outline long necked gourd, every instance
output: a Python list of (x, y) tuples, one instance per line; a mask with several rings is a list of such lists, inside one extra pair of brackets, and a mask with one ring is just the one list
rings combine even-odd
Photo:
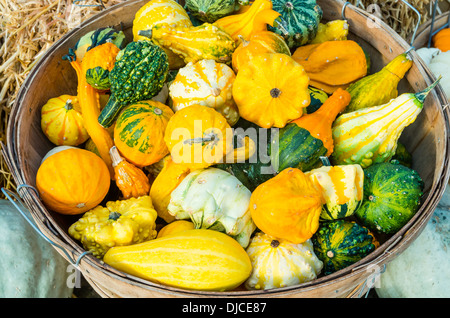
[(375, 163), (388, 162), (395, 153), (398, 140), (405, 127), (414, 122), (421, 111), (426, 97), (432, 89), (436, 86), (440, 79), (422, 91), (415, 93), (405, 93), (383, 105), (371, 107), (344, 114), (338, 117), (333, 124), (332, 132), (334, 144), (334, 150), (331, 159), (334, 164), (360, 164), (364, 169)]

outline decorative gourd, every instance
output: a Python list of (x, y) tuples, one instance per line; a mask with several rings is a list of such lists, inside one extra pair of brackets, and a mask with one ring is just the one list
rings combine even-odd
[(261, 31), (253, 34), (247, 40), (243, 39), (241, 43), (232, 54), (232, 66), (233, 70), (237, 73), (240, 65), (247, 65), (251, 59), (252, 60), (254, 56), (264, 53), (282, 53), (291, 56), (291, 53), (283, 38), (279, 35), (273, 32), (269, 31)]
[(71, 49), (69, 54), (73, 54), (76, 56), (71, 58), (78, 61), (81, 63), (87, 51), (99, 45), (109, 42), (116, 45), (120, 49), (124, 48), (126, 38), (123, 31), (116, 31), (115, 29), (108, 27), (100, 28), (89, 32), (82, 36), (78, 41), (75, 46)]
[(295, 62), (290, 56), (280, 53), (262, 54), (256, 56), (246, 65), (241, 67), (238, 72), (233, 86), (233, 97), (239, 109), (240, 116), (264, 128), (268, 128), (275, 127), (280, 128), (285, 126), (289, 122), (302, 116), (306, 108), (310, 103), (310, 97), (308, 89), (309, 79), (302, 66)]
[(152, 202), (149, 196), (142, 196), (138, 198), (131, 198), (126, 200), (112, 201), (108, 201), (105, 207), (98, 206), (87, 212), (77, 221), (70, 226), (68, 232), (75, 239), (80, 241), (85, 249), (90, 252), (96, 257), (101, 259), (110, 248), (116, 246), (124, 246), (139, 243), (156, 238), (157, 233), (155, 229), (157, 214), (153, 207)]
[(315, 253), (319, 259), (324, 263), (323, 271), (324, 275), (328, 275), (345, 268), (359, 261), (372, 252), (380, 245), (371, 232), (366, 228), (354, 222), (342, 220), (321, 223), (319, 230), (313, 236), (312, 241)]
[(354, 214), (363, 202), (364, 171), (359, 164), (351, 165), (333, 166), (325, 165), (305, 173), (310, 178), (316, 189), (322, 193), (324, 203), (322, 209), (321, 220), (332, 220), (345, 218)]
[(319, 219), (322, 208), (322, 196), (320, 192), (315, 189), (311, 181), (301, 170), (293, 168), (289, 168), (280, 172), (279, 174), (258, 186), (253, 192), (251, 196), (249, 208), (253, 220), (257, 227), (266, 234), (298, 244), (310, 239), (317, 230), (319, 226)]
[(438, 82), (439, 80), (422, 91), (417, 93), (405, 93), (383, 105), (370, 107), (339, 116), (333, 124), (333, 137), (335, 148), (331, 158), (334, 165), (351, 164), (360, 164), (364, 169), (374, 163), (386, 162), (390, 160), (395, 153), (397, 142), (405, 127), (414, 122), (418, 115), (422, 110), (425, 98)]
[(230, 15), (217, 20), (214, 24), (215, 25), (222, 29), (230, 35), (236, 43), (236, 46), (240, 44), (242, 39), (248, 40), (253, 33), (267, 30), (267, 25), (274, 25), (275, 21), (280, 15), (280, 14), (272, 9), (272, 1), (268, 0), (255, 0), (248, 10), (242, 13)]
[(194, 223), (191, 222), (186, 220), (176, 220), (162, 227), (160, 231), (158, 233), (156, 238), (160, 238), (171, 234), (179, 233), (186, 230), (191, 230), (195, 228)]
[(400, 142), (397, 142), (397, 147), (394, 155), (391, 160), (395, 160), (397, 161), (401, 164), (409, 168), (412, 168), (412, 154), (407, 150), (405, 145)]
[(343, 41), (328, 41), (318, 44), (311, 44), (302, 46), (296, 49), (292, 56), (295, 61), (303, 66), (310, 79), (310, 85), (317, 88), (321, 89), (330, 95), (338, 88), (346, 89), (351, 83), (360, 79), (367, 75), (367, 61), (365, 53), (357, 42), (350, 40)]
[(62, 95), (48, 100), (41, 110), (41, 128), (46, 137), (54, 144), (58, 146), (64, 145), (75, 146), (80, 145), (90, 137), (84, 126), (84, 121), (81, 113), (74, 108), (80, 108), (77, 96), (66, 95)]
[(347, 90), (351, 95), (352, 99), (345, 112), (351, 112), (359, 109), (386, 104), (392, 99), (398, 97), (398, 82), (404, 77), (406, 73), (411, 67), (413, 63), (408, 54), (404, 53), (399, 55), (386, 65), (383, 69), (376, 73), (365, 77), (350, 85)]
[(136, 198), (141, 196), (148, 195), (150, 188), (150, 183), (148, 178), (142, 170), (131, 163), (126, 161), (125, 159), (121, 157), (115, 145), (110, 150), (110, 154), (112, 159), (112, 163), (114, 168), (116, 185), (121, 191), (124, 199), (128, 199), (132, 197)]
[[(320, 20), (321, 21), (323, 14), (321, 7), (317, 5), (316, 0), (272, 0), (273, 5), (273, 9), (281, 14), (281, 27), (269, 28), (269, 30), (276, 32), (284, 36), (286, 42), (290, 48), (293, 48), (304, 45), (308, 43), (315, 38), (318, 28)], [(283, 33), (287, 31), (287, 35)]]
[(109, 131), (100, 125), (97, 120), (100, 114), (100, 101), (98, 92), (90, 85), (86, 81), (85, 73), (83, 73), (81, 63), (73, 58), (70, 54), (64, 58), (69, 59), (71, 65), (76, 72), (77, 76), (78, 84), (77, 88), (78, 92), (78, 99), (80, 106), (81, 112), (86, 130), (94, 143), (102, 160), (105, 162), (110, 173), (110, 178), (114, 179), (114, 172), (111, 159), (109, 155), (109, 150), (114, 144), (114, 142)]
[(271, 163), (274, 170), (279, 172), (289, 167), (297, 168), (305, 172), (317, 167), (320, 163), (320, 157), (324, 156), (328, 157), (334, 151), (334, 143), (332, 135), (332, 125), (337, 115), (343, 111), (350, 101), (350, 94), (344, 90), (338, 89), (333, 95), (329, 97), (319, 109), (313, 113), (305, 115), (287, 125), (278, 131), (270, 144), (269, 153), (271, 157)]
[(231, 127), (239, 120), (239, 113), (232, 95), (232, 89), (235, 78), (235, 74), (231, 68), (225, 64), (210, 60), (205, 59), (194, 63), (188, 63), (185, 67), (181, 68), (169, 88), (169, 92), (172, 102), (172, 109), (176, 111), (195, 104), (206, 106), (213, 108), (225, 117)]
[[(375, 289), (377, 295), (381, 298), (450, 298), (450, 268), (447, 263), (450, 258), (450, 226), (449, 203), (448, 196), (449, 192), (447, 187), (444, 195), (430, 219), (418, 237), (403, 251), (388, 263), (385, 270), (380, 276)], [(415, 276), (415, 280), (410, 278)]]
[(115, 65), (116, 57), (120, 50), (116, 45), (110, 42), (106, 42), (93, 48), (86, 52), (82, 62), (82, 68), (84, 75), (85, 73), (87, 83), (95, 88), (99, 90), (107, 90), (110, 88), (109, 73)]
[(126, 106), (139, 101), (151, 99), (160, 92), (166, 80), (169, 68), (168, 58), (164, 51), (158, 46), (149, 41), (143, 40), (136, 42), (131, 42), (117, 55), (114, 67), (110, 72), (111, 94), (110, 98), (107, 104), (103, 109), (98, 117), (98, 122), (104, 127), (110, 127), (113, 123), (120, 111)]
[(396, 233), (400, 229), (413, 217), (420, 207), (420, 203), (423, 192), (424, 184), (418, 173), (414, 170), (401, 165), (394, 161), (390, 162), (375, 164), (364, 170), (365, 177), (364, 186), (364, 197), (362, 206), (357, 210), (355, 215), (360, 222), (371, 230), (379, 233), (390, 234)]
[(245, 287), (250, 290), (264, 290), (291, 286), (311, 281), (317, 278), (322, 269), (323, 264), (314, 253), (313, 246), (310, 239), (297, 245), (286, 240), (275, 238), (261, 232), (257, 232), (251, 240), (250, 244), (246, 250), (252, 263), (252, 273), (245, 283)]
[[(60, 255), (58, 251), (35, 231), (9, 200), (0, 200), (0, 248), (1, 252), (0, 263), (0, 267), (2, 270), (0, 277), (0, 296), (2, 299), (15, 298), (72, 298), (73, 290), (69, 283), (73, 277), (73, 273), (69, 269), (69, 263)], [(22, 211), (29, 220), (34, 223), (30, 212), (22, 207)]]
[(324, 23), (319, 23), (316, 36), (309, 44), (315, 44), (322, 43), (328, 41), (339, 41), (346, 40), (349, 32), (349, 25), (347, 20), (333, 20), (323, 24)]
[(169, 153), (169, 151), (164, 141), (165, 130), (170, 119), (174, 113), (169, 107), (159, 102), (155, 101), (144, 100), (125, 107), (118, 117), (114, 129), (114, 141), (117, 148), (120, 152), (128, 161), (141, 168), (157, 162)]
[[(164, 23), (181, 26), (188, 27), (192, 26), (192, 23), (186, 11), (180, 4), (173, 0), (150, 0), (137, 11), (134, 18), (132, 31), (133, 31), (133, 41), (148, 40), (146, 37), (139, 35), (139, 31), (151, 29), (155, 25)], [(167, 55), (170, 69), (177, 69), (184, 66), (185, 64), (182, 58), (163, 46), (163, 49)]]
[(190, 172), (186, 165), (174, 163), (170, 155), (169, 155), (164, 160), (163, 167), (153, 182), (150, 189), (150, 195), (159, 217), (169, 223), (175, 220), (175, 217), (168, 212), (167, 209), (170, 201), (170, 197), (172, 192)]
[(234, 155), (233, 138), (233, 133), (230, 126), (222, 115), (213, 109), (209, 107), (198, 105), (191, 105), (176, 112), (169, 121), (165, 132), (164, 139), (174, 162), (184, 164), (191, 170), (201, 169), (223, 161), (229, 155)]
[(201, 21), (211, 23), (215, 22), (218, 19), (233, 13), (235, 9), (235, 0), (218, 1), (216, 0), (186, 0), (186, 7), (193, 16)]
[(53, 149), (53, 153), (45, 158), (38, 169), (36, 177), (36, 186), (40, 196), (45, 205), (52, 210), (64, 214), (72, 215), (84, 213), (97, 205), (104, 199), (108, 192), (110, 187), (110, 176), (108, 168), (102, 159), (90, 151), (73, 147), (70, 147), (57, 152)]
[(190, 62), (194, 63), (203, 59), (212, 59), (221, 63), (227, 63), (231, 62), (231, 55), (235, 48), (234, 40), (226, 32), (214, 25), (209, 23), (205, 23), (196, 27), (192, 26), (188, 27), (174, 26), (167, 24), (159, 24), (148, 30), (139, 31), (139, 34), (150, 39), (161, 46), (169, 49), (174, 53), (180, 56), (186, 64)]
[(437, 33), (437, 34), (433, 36), (433, 46), (438, 49), (442, 52), (446, 52), (450, 50), (450, 30), (449, 28), (445, 28), (441, 30)]
[(310, 86), (311, 87), (308, 87), (309, 92), (311, 101), (309, 106), (306, 109), (306, 114), (310, 114), (314, 112), (319, 109), (328, 98), (328, 94), (321, 90)]
[[(103, 259), (105, 263), (119, 270), (132, 275), (158, 283), (185, 289), (208, 291), (224, 291), (234, 289), (246, 280), (250, 275), (252, 269), (250, 260), (246, 252), (234, 239), (223, 233), (217, 231), (202, 229), (193, 229), (184, 231), (146, 242), (129, 246), (110, 248)], [(173, 270), (173, 264), (176, 264), (177, 270)]]
[(436, 78), (441, 77), (440, 85), (447, 97), (447, 99), (450, 99), (450, 82), (450, 51), (442, 52), (438, 49), (434, 48), (422, 48), (417, 51), (418, 55), (423, 58), (430, 70)]
[(193, 171), (186, 176), (171, 194), (170, 202), (167, 209), (169, 213), (177, 219), (190, 219), (194, 224), (196, 228), (209, 229), (222, 232), (234, 238), (245, 248), (248, 246), (251, 235), (255, 229), (248, 207), (250, 202), (251, 192), (246, 188), (242, 184), (239, 180), (227, 172), (216, 168), (208, 168)]

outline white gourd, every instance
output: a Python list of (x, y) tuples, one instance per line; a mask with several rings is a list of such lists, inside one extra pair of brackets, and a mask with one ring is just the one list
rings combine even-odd
[[(0, 200), (0, 298), (72, 298), (73, 288), (68, 286), (73, 283), (72, 275), (74, 275), (74, 271), (68, 270), (69, 263), (56, 251), (54, 247), (37, 233), (13, 205), (9, 200)], [(27, 210), (28, 218), (32, 218)]]
[(450, 51), (446, 52), (442, 52), (436, 48), (422, 48), (416, 51), (428, 66), (431, 71), (436, 78), (442, 76), (440, 83), (448, 99), (450, 99)]

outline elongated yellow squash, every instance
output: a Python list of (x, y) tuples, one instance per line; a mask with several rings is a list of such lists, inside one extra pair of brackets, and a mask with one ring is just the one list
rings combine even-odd
[(151, 281), (185, 289), (211, 291), (224, 291), (234, 289), (246, 280), (251, 275), (252, 267), (249, 256), (236, 240), (225, 234), (217, 231), (204, 229), (193, 229), (172, 234), (139, 244), (121, 247), (114, 247), (108, 250), (103, 259), (105, 263), (126, 273)]

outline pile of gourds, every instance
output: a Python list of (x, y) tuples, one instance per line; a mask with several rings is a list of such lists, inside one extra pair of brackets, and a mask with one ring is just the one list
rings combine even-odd
[[(322, 10), (314, 0), (257, 0), (237, 5), (235, 1), (189, 0), (184, 8), (173, 0), (151, 0), (138, 11), (133, 22), (133, 40), (127, 44), (123, 32), (105, 27), (84, 35), (65, 57), (77, 73), (78, 89), (77, 96), (64, 95), (51, 99), (42, 108), (42, 131), (56, 145), (43, 160), (36, 177), (36, 184), (42, 200), (51, 211), (81, 217), (68, 228), (68, 233), (94, 255), (116, 269), (152, 281), (186, 289), (226, 291), (242, 286), (248, 289), (268, 289), (295, 285), (333, 273), (359, 261), (380, 246), (376, 235), (392, 235), (408, 222), (419, 208), (423, 189), (422, 179), (411, 167), (411, 156), (398, 141), (403, 129), (416, 119), (432, 86), (417, 94), (406, 93), (399, 96), (396, 86), (413, 64), (407, 54), (401, 54), (377, 73), (370, 74), (370, 58), (358, 43), (347, 39), (349, 25), (344, 19), (322, 23)], [(232, 135), (235, 130), (252, 128), (271, 136), (266, 145), (248, 136)], [(261, 149), (270, 160), (260, 160)]]

